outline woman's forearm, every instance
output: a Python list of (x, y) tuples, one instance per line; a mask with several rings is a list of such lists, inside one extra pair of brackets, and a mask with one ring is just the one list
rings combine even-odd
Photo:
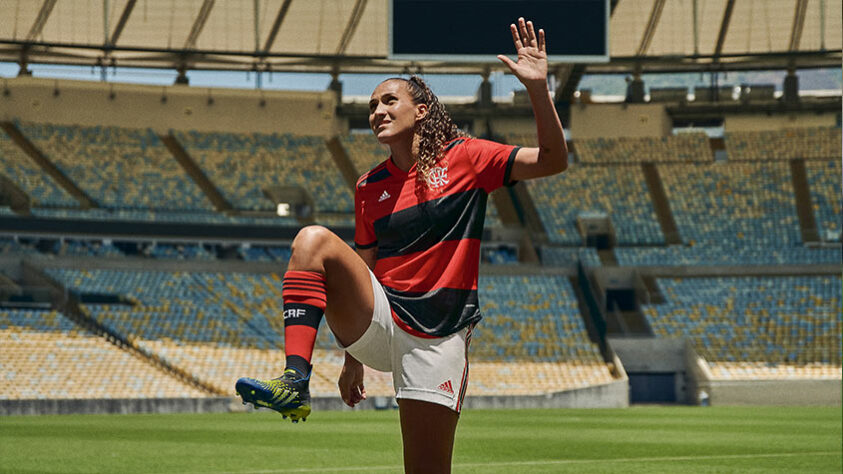
[(567, 167), (568, 150), (561, 121), (552, 101), (546, 80), (532, 82), (525, 84), (533, 109), (536, 123), (539, 152), (538, 162), (547, 162), (555, 172), (564, 171)]

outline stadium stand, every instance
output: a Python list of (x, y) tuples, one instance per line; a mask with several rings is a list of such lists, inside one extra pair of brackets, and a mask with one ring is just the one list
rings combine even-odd
[(29, 245), (21, 243), (13, 238), (5, 237), (0, 237), (0, 255), (20, 255), (35, 254), (39, 252), (36, 249)]
[[(72, 294), (116, 294), (132, 304), (82, 304), (83, 312), (110, 330), (123, 336), (142, 350), (155, 355), (221, 391), (229, 391), (232, 381), (245, 374), (270, 375), (283, 365), (283, 328), (280, 277), (274, 274), (49, 269), (48, 274), (66, 285)], [(595, 345), (589, 341), (570, 283), (562, 276), (483, 276), (479, 285), (485, 319), (477, 329), (472, 349), (473, 394), (494, 394), (544, 393), (609, 382), (612, 378)], [(344, 360), (324, 322), (314, 351), (314, 396), (336, 396), (335, 382)], [(372, 396), (391, 396), (391, 375), (370, 371), (367, 375), (367, 389)], [(509, 364), (514, 361), (530, 366), (514, 375)]]
[[(54, 269), (48, 271), (53, 278), (64, 283), (72, 293), (116, 294), (132, 302), (135, 306), (87, 304), (81, 306), (84, 312), (99, 323), (129, 340), (142, 350), (157, 356), (222, 392), (230, 392), (236, 379), (245, 375), (275, 376), (284, 364), (282, 306), (280, 276), (276, 274), (135, 271)], [(336, 396), (336, 380), (343, 361), (324, 322), (314, 359), (313, 396)], [(386, 374), (373, 373), (366, 389), (374, 396), (391, 394), (391, 378)]]
[(840, 241), (843, 228), (841, 224), (841, 183), (841, 176), (843, 176), (843, 169), (841, 169), (841, 162), (839, 158), (832, 160), (809, 161), (805, 163), (813, 207), (818, 229), (823, 240)]
[(545, 246), (541, 248), (541, 260), (543, 265), (564, 267), (569, 266), (575, 266), (578, 262), (582, 262), (585, 267), (597, 267), (601, 266), (601, 261), (596, 249), (589, 247), (557, 247)]
[(831, 264), (840, 262), (843, 255), (840, 248), (774, 247), (761, 247), (735, 244), (731, 245), (677, 246), (659, 247), (617, 247), (613, 249), (618, 264), (624, 266), (704, 265), (780, 265), (785, 264), (796, 265)]
[(299, 225), (295, 218), (274, 216), (269, 217), (229, 216), (209, 211), (190, 212), (141, 210), (127, 209), (91, 209), (85, 210), (36, 208), (31, 210), (33, 216), (44, 218), (127, 221), (140, 222), (186, 223), (199, 224), (236, 225), (285, 226), (289, 227)]
[(840, 324), (841, 280), (840, 276), (783, 276), (779, 277), (745, 277), (658, 279), (657, 283), (666, 300), (663, 304), (643, 305), (643, 311), (656, 335), (660, 337), (687, 337), (710, 366), (715, 378), (734, 379), (797, 378), (841, 378), (841, 339)]
[(583, 240), (576, 226), (576, 218), (580, 213), (597, 212), (606, 213), (611, 219), (619, 245), (664, 244), (664, 238), (648, 193), (646, 181), (640, 166), (589, 166), (573, 164), (563, 174), (526, 182), (551, 243), (566, 245), (584, 245)]
[(56, 255), (65, 256), (122, 257), (125, 254), (112, 244), (93, 241), (70, 239), (56, 243), (50, 252)]
[(571, 283), (563, 276), (496, 276), (480, 276), (478, 288), (484, 319), (476, 328), (472, 339), (471, 356), (472, 379), (467, 390), (470, 395), (510, 395), (546, 393), (611, 382), (612, 377), (597, 348), (588, 338)]
[(367, 133), (350, 134), (341, 137), (341, 142), (348, 154), (358, 176), (362, 175), (390, 157), (389, 150), (386, 146), (379, 143), (372, 133), (367, 131)]
[(287, 247), (265, 246), (251, 245), (248, 247), (240, 247), (238, 252), (241, 258), (242, 259), (248, 261), (266, 261), (268, 262), (277, 261), (288, 262), (291, 255), (291, 248)]
[(28, 123), (19, 123), (18, 127), (54, 164), (102, 207), (114, 209), (137, 209), (157, 211), (212, 211), (213, 207), (197, 185), (191, 181), (152, 130), (101, 126), (92, 127)]
[(353, 216), (353, 197), (349, 188), (330, 156), (322, 137), (273, 134), (246, 134), (199, 132), (195, 131), (185, 132), (175, 131), (174, 135), (203, 171), (215, 184), (236, 209), (274, 211), (276, 205), (264, 196), (264, 189), (274, 186), (297, 186), (307, 191), (313, 198), (317, 213), (343, 213)]
[(801, 243), (799, 228), (790, 173), (787, 162), (741, 162), (735, 163), (692, 164), (671, 164), (659, 165), (659, 169), (677, 226), (685, 244), (696, 245), (733, 246), (737, 243), (765, 247), (792, 247)]
[(765, 161), (776, 160), (805, 159), (807, 160), (816, 159), (826, 160), (832, 158), (839, 159), (841, 151), (841, 127), (804, 127), (777, 130), (725, 132), (724, 140), (729, 161), (748, 160), (761, 160)]
[(57, 311), (9, 309), (0, 309), (0, 367), (5, 368), (0, 374), (0, 399), (76, 399), (83, 398), (104, 399), (205, 397), (207, 394), (154, 367), (139, 357), (108, 342), (103, 338), (81, 329)]
[(54, 207), (78, 207), (78, 202), (41, 170), (12, 140), (4, 130), (0, 129), (0, 173), (4, 174), (31, 198), (31, 206)]
[(578, 159), (581, 163), (596, 164), (625, 164), (647, 162), (661, 163), (672, 162), (710, 162), (714, 159), (708, 143), (708, 137), (703, 133), (683, 133), (678, 135), (663, 137), (630, 137), (608, 138), (585, 138), (576, 140), (575, 144)]

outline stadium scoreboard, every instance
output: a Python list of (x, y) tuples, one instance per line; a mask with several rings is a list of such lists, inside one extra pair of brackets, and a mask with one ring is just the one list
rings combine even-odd
[(544, 29), (547, 37), (548, 60), (552, 62), (609, 62), (609, 0), (389, 0), (389, 60), (424, 60), (462, 62), (497, 62), (496, 54), (514, 55), (514, 48), (509, 26), (521, 17), (534, 22), (537, 33), (539, 28)]

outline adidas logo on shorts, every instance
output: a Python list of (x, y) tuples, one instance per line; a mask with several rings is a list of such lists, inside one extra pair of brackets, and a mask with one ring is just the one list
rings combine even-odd
[(438, 385), (438, 389), (451, 395), (454, 395), (454, 390), (453, 392), (452, 384), (450, 380)]
[(378, 200), (378, 202), (382, 202), (391, 197), (391, 195), (386, 191), (384, 191)]

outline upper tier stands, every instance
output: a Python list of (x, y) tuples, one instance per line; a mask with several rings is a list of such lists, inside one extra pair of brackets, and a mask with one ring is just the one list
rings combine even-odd
[(102, 207), (117, 209), (172, 210), (191, 211), (212, 211), (213, 207), (197, 185), (188, 177), (157, 136), (151, 129), (137, 129), (99, 126), (95, 127), (25, 123), (19, 123), (20, 130), (37, 147), (66, 175), (81, 189)]
[(275, 204), (264, 195), (264, 189), (275, 186), (298, 186), (307, 191), (313, 198), (317, 213), (333, 212), (353, 215), (353, 197), (348, 185), (330, 156), (323, 137), (274, 134), (247, 134), (204, 132), (183, 132), (175, 131), (174, 135), (219, 190), (236, 209), (275, 211)]
[(689, 337), (699, 354), (709, 363), (715, 378), (751, 379), (762, 378), (841, 378), (841, 330), (840, 326), (841, 280), (840, 276), (789, 276), (785, 277), (746, 277), (657, 279), (658, 286), (667, 301), (662, 304), (644, 305), (642, 309), (655, 334), (660, 337)]
[(0, 309), (0, 388), (0, 399), (69, 399), (92, 398), (112, 399), (205, 397), (207, 394), (156, 368), (144, 360), (80, 328), (56, 311), (7, 309)]
[(528, 188), (547, 231), (550, 242), (565, 245), (583, 245), (583, 240), (576, 226), (576, 219), (579, 214), (591, 212), (606, 212), (610, 218), (620, 245), (637, 244), (663, 244), (664, 240), (648, 191), (646, 181), (640, 166), (587, 166), (572, 164), (564, 173), (541, 179), (527, 181)]
[(0, 173), (7, 177), (32, 198), (31, 206), (60, 207), (71, 207), (78, 206), (77, 201), (58, 185), (28, 156), (16, 145), (4, 130), (0, 129)]
[(805, 163), (815, 218), (820, 236), (824, 240), (833, 240), (840, 241), (843, 228), (841, 223), (841, 181), (843, 174), (840, 156), (832, 160), (809, 161)]
[(763, 161), (801, 159), (832, 159), (840, 160), (841, 152), (841, 127), (805, 127), (779, 130), (758, 131), (726, 132), (724, 138), (729, 161), (744, 160), (759, 160)]
[(366, 133), (364, 134), (352, 134), (341, 137), (341, 142), (355, 168), (357, 176), (360, 176), (373, 168), (390, 157), (390, 153), (388, 147), (379, 143), (372, 133)]
[(697, 245), (733, 246), (737, 244), (746, 246), (781, 247), (795, 246), (801, 243), (801, 239), (789, 166), (785, 162), (741, 163), (679, 164), (659, 165), (659, 170), (675, 221), (684, 242)]
[(596, 164), (624, 164), (646, 162), (664, 163), (669, 162), (710, 162), (714, 159), (705, 133), (683, 133), (675, 136), (659, 137), (585, 138), (576, 140), (575, 144), (578, 160), (583, 163)]

